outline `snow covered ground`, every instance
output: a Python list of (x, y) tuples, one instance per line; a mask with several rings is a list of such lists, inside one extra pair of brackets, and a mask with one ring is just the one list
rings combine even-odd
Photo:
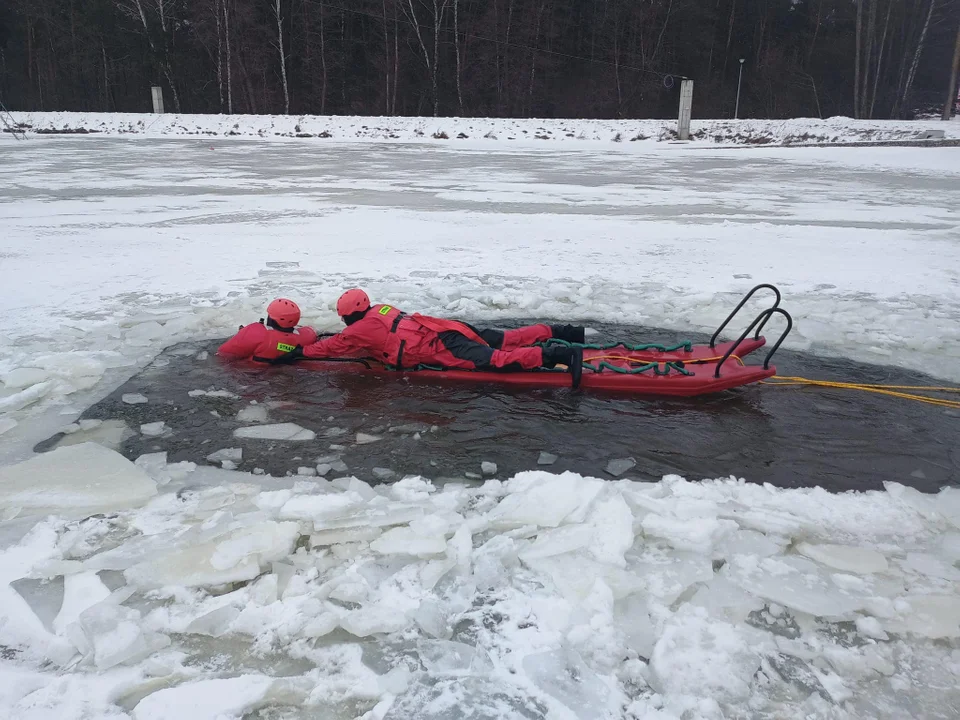
[[(451, 141), (457, 146), (468, 140), (482, 140), (485, 147), (502, 141), (514, 146), (562, 143), (618, 142), (653, 143), (676, 140), (677, 120), (598, 120), (393, 117), (145, 114), (127, 113), (14, 112), (13, 119), (30, 134), (83, 132), (151, 137), (204, 136), (268, 138), (283, 137), (316, 138), (333, 144), (344, 141), (371, 140), (402, 143)], [(691, 132), (694, 143), (711, 145), (804, 144), (914, 141), (929, 138), (960, 139), (960, 122), (861, 120), (835, 116), (824, 120), (809, 118), (785, 120), (691, 120)]]
[(787, 345), (912, 368), (960, 382), (960, 149), (724, 149), (645, 143), (528, 148), (472, 139), (444, 145), (363, 143), (322, 145), (312, 140), (167, 139), (33, 136), (23, 143), (0, 137), (0, 314), (0, 718), (146, 718), (462, 717), (466, 706), (483, 718), (954, 717), (960, 698), (960, 492), (950, 488), (931, 498), (892, 484), (884, 492), (832, 495), (820, 490), (775, 490), (729, 479), (697, 484), (670, 477), (655, 485), (534, 472), (474, 485), (434, 486), (427, 477), (371, 488), (372, 478), (268, 478), (141, 457), (135, 465), (99, 445), (79, 444), (31, 459), (31, 448), (174, 341), (222, 336), (262, 315), (266, 301), (280, 293), (298, 300), (319, 329), (337, 328), (332, 306), (343, 287), (360, 283), (378, 299), (412, 309), (481, 321), (517, 316), (610, 321), (695, 331), (712, 330), (744, 291), (762, 281), (779, 285), (797, 326)]

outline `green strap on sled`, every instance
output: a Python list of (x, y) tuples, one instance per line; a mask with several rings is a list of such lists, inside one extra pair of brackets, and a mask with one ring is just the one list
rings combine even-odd
[(627, 351), (636, 352), (650, 351), (661, 352), (674, 352), (681, 350), (688, 353), (692, 352), (693, 344), (690, 340), (673, 346), (667, 346), (659, 344), (640, 344), (632, 346), (622, 342), (618, 342), (604, 345), (596, 344), (574, 343), (554, 338), (552, 338), (538, 344), (542, 346), (553, 345), (560, 345), (566, 347), (577, 347), (585, 349), (602, 351), (622, 348)]
[[(637, 375), (651, 371), (657, 376), (668, 376), (672, 371), (687, 376), (691, 376), (695, 373), (686, 370), (681, 363), (673, 362), (668, 362), (660, 363), (652, 362), (636, 368), (625, 368), (621, 366), (613, 365), (605, 361), (601, 361), (598, 366), (588, 362), (583, 362), (582, 367), (595, 373), (599, 373), (606, 369), (618, 374), (633, 375)], [(663, 367), (662, 371), (660, 368), (661, 364)]]

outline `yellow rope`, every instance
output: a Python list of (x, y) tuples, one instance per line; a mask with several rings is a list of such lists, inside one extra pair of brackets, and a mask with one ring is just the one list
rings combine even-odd
[(899, 392), (903, 390), (917, 390), (929, 392), (960, 392), (960, 388), (950, 387), (884, 385), (815, 380), (801, 377), (780, 376), (762, 382), (774, 386), (812, 386), (865, 391), (954, 409), (960, 409), (960, 401), (926, 396), (913, 393)]

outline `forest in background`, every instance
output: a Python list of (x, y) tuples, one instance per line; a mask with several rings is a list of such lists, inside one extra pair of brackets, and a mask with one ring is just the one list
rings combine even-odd
[(862, 118), (910, 117), (919, 109), (939, 112), (945, 101), (960, 22), (960, 0), (3, 0), (0, 4), (0, 100), (10, 110), (150, 112), (150, 85), (162, 85), (167, 112), (212, 113), (488, 116), (501, 117), (658, 118), (676, 116), (680, 76), (695, 80), (694, 117), (733, 117), (741, 58), (743, 62), (739, 117), (770, 118), (848, 116)]

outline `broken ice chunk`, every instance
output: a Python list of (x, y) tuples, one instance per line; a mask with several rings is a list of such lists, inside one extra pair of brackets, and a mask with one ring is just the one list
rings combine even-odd
[(185, 633), (219, 637), (225, 633), (240, 614), (237, 608), (229, 605), (225, 605), (208, 612), (194, 619), (185, 629)]
[(127, 393), (123, 394), (121, 399), (123, 403), (132, 405), (137, 404), (143, 404), (148, 402), (148, 398), (142, 394), (136, 393)]
[(633, 468), (636, 464), (635, 458), (630, 458), (610, 460), (605, 468), (606, 472), (616, 477), (618, 477)]
[(867, 548), (830, 544), (817, 544), (802, 542), (796, 546), (797, 552), (822, 564), (840, 571), (867, 574), (887, 571), (888, 566), (886, 558), (878, 552)]
[(0, 412), (10, 412), (21, 409), (45, 397), (55, 384), (51, 381), (46, 381), (31, 386), (14, 394), (0, 398)]
[(680, 519), (649, 513), (642, 519), (642, 527), (645, 536), (661, 538), (676, 549), (705, 553), (710, 553), (713, 547), (725, 535), (738, 529), (737, 523), (730, 520), (721, 520), (711, 517), (699, 517), (692, 521), (688, 519)]
[(396, 475), (395, 471), (387, 468), (376, 467), (372, 469), (372, 475), (379, 480), (388, 480)]
[(21, 367), (10, 371), (3, 375), (0, 379), (5, 389), (10, 390), (16, 390), (32, 386), (43, 382), (49, 378), (49, 371), (37, 368)]
[(85, 517), (100, 512), (138, 507), (156, 494), (156, 483), (142, 470), (118, 453), (94, 443), (84, 443), (56, 449), (15, 465), (0, 467), (0, 509), (15, 507), (37, 514), (54, 513), (67, 517)]
[(883, 640), (887, 640), (888, 636), (884, 631), (880, 622), (875, 618), (867, 616), (860, 616), (856, 618), (855, 623), (857, 630), (860, 634), (873, 639)]
[(907, 605), (900, 620), (888, 620), (883, 623), (886, 629), (893, 632), (910, 632), (930, 638), (960, 638), (960, 598), (954, 595), (913, 595), (905, 598)]
[(485, 461), (481, 463), (481, 470), (482, 474), (487, 475), (494, 475), (497, 471), (497, 464), (493, 462)]
[(572, 515), (584, 515), (592, 502), (605, 484), (602, 480), (582, 477), (576, 474), (567, 472), (558, 476), (539, 471), (530, 471), (517, 474), (510, 482), (512, 492), (504, 498), (489, 514), (490, 521), (498, 528), (532, 525), (543, 527), (556, 527)]
[(108, 601), (104, 601), (90, 607), (82, 612), (76, 622), (69, 627), (70, 638), (82, 653), (88, 657), (92, 654), (93, 661), (98, 670), (104, 670), (125, 663), (133, 664), (147, 657), (154, 652), (170, 644), (170, 640), (165, 635), (143, 632), (139, 624), (140, 612)]
[(189, 391), (188, 394), (191, 397), (203, 397), (203, 396), (216, 398), (239, 399), (239, 396), (229, 391), (223, 390), (206, 391), (197, 389)]
[(236, 418), (239, 422), (248, 423), (265, 423), (268, 418), (268, 412), (266, 407), (262, 405), (249, 405), (238, 412)]
[(580, 720), (592, 720), (598, 717), (607, 715), (610, 698), (610, 690), (600, 677), (588, 667), (576, 652), (568, 650), (557, 650), (528, 655), (522, 661), (523, 670), (538, 688), (564, 705), (575, 716)]
[(242, 427), (235, 430), (233, 434), (238, 438), (291, 441), (309, 441), (315, 439), (315, 433), (294, 423), (282, 423), (276, 424)]
[(200, 680), (162, 689), (143, 698), (133, 710), (133, 720), (198, 720), (205, 719), (230, 720), (249, 716), (267, 704), (298, 705), (305, 700), (309, 691), (308, 684), (299, 678), (273, 678), (262, 675), (243, 675), (233, 678)]
[(123, 573), (129, 584), (145, 588), (158, 588), (168, 586), (212, 586), (255, 579), (261, 573), (262, 567), (291, 553), (299, 534), (299, 525), (294, 522), (281, 522), (266, 521), (246, 527), (242, 527), (208, 542), (189, 545), (162, 552), (129, 567)]
[(357, 444), (367, 444), (379, 441), (381, 438), (378, 436), (367, 434), (361, 433), (357, 433), (356, 438)]
[(164, 433), (167, 429), (166, 425), (164, 421), (159, 421), (150, 423), (141, 424), (140, 429), (141, 434), (147, 437), (158, 437)]
[(375, 605), (371, 604), (349, 612), (340, 620), (341, 627), (349, 633), (358, 637), (367, 637), (375, 634), (396, 632), (406, 627), (408, 620), (405, 614), (397, 608), (383, 605)]
[(428, 671), (434, 674), (461, 674), (469, 672), (475, 674), (492, 671), (493, 665), (485, 649), (481, 647), (475, 648), (464, 643), (440, 639), (442, 640), (420, 640), (417, 644), (417, 651), (421, 661)]
[(76, 621), (84, 611), (110, 596), (110, 592), (95, 572), (84, 572), (65, 576), (63, 598), (61, 608), (53, 623), (54, 630), (61, 635), (66, 631), (67, 626)]
[(761, 663), (760, 647), (748, 641), (748, 635), (729, 623), (708, 618), (703, 609), (693, 609), (671, 616), (655, 646), (651, 660), (652, 680), (655, 688), (665, 695), (690, 695), (696, 697), (715, 699), (720, 702), (742, 701), (750, 697), (752, 680)]
[(869, 594), (839, 587), (826, 577), (815, 563), (800, 557), (784, 556), (761, 559), (748, 556), (736, 556), (729, 565), (729, 579), (750, 593), (801, 612), (828, 619), (853, 620), (854, 612), (865, 607)]
[(716, 559), (729, 559), (735, 555), (750, 555), (762, 557), (767, 557), (781, 553), (787, 542), (786, 540), (775, 536), (771, 537), (755, 530), (740, 529), (723, 535), (715, 542), (712, 555)]
[(546, 452), (542, 451), (538, 458), (537, 465), (551, 465), (555, 463), (559, 456)]
[(217, 451), (206, 456), (206, 460), (213, 462), (230, 461), (236, 463), (242, 462), (243, 452), (242, 448), (225, 448)]
[(960, 581), (960, 571), (934, 555), (926, 553), (912, 552), (907, 554), (905, 559), (901, 564), (905, 570), (910, 570), (934, 578), (955, 582)]
[[(746, 592), (740, 587), (731, 582), (724, 576), (719, 576), (711, 581), (702, 585), (691, 598), (690, 605), (704, 608), (710, 616), (736, 624), (743, 623), (752, 612), (762, 610), (764, 606), (764, 601)], [(770, 612), (774, 614), (773, 607)]]
[(447, 614), (436, 600), (424, 599), (413, 613), (413, 618), (424, 632), (434, 638), (443, 639), (449, 639), (451, 632)]
[(339, 544), (362, 542), (368, 542), (377, 538), (383, 533), (382, 529), (377, 527), (358, 527), (333, 530), (327, 530), (314, 533), (310, 537), (310, 543), (311, 547), (318, 547)]
[(429, 516), (417, 521), (412, 521), (409, 527), (397, 527), (387, 531), (370, 545), (371, 549), (381, 554), (407, 554), (421, 557), (443, 553), (446, 549), (446, 534), (447, 526), (435, 516)]

